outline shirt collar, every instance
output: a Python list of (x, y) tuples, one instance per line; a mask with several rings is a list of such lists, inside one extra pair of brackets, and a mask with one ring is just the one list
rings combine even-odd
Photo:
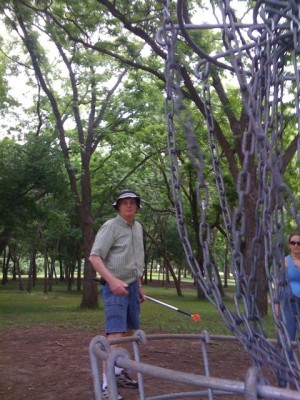
[(116, 217), (117, 220), (124, 226), (129, 226), (129, 227), (134, 225), (135, 221), (134, 219), (132, 224), (129, 224), (125, 219), (120, 216), (120, 215), (119, 213)]

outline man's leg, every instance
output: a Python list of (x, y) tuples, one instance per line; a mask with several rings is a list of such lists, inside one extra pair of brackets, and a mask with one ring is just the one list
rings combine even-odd
[[(130, 374), (126, 370), (115, 367), (115, 371), (116, 375), (117, 383), (119, 387), (130, 388), (138, 388), (138, 382), (132, 378)], [(124, 335), (124, 337), (128, 337), (133, 335), (134, 331), (135, 330), (128, 330)], [(128, 351), (129, 355), (131, 351), (131, 347), (129, 343), (127, 345), (127, 343), (123, 345), (122, 346)]]

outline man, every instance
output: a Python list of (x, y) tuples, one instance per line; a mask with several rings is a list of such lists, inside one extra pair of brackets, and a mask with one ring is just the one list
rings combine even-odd
[[(96, 272), (101, 275), (103, 283), (101, 291), (105, 309), (105, 329), (108, 340), (132, 335), (134, 330), (139, 329), (140, 302), (144, 300), (144, 293), (142, 288), (141, 279), (143, 274), (144, 264), (143, 230), (141, 224), (135, 220), (135, 213), (141, 208), (141, 200), (138, 194), (131, 190), (127, 189), (120, 192), (113, 206), (119, 212), (116, 217), (105, 222), (98, 231), (91, 252), (89, 259)], [(127, 372), (119, 368), (115, 367), (116, 378), (118, 386), (133, 388), (138, 388), (137, 382), (131, 378)], [(103, 375), (102, 398), (108, 399), (107, 381), (105, 371)], [(119, 394), (118, 400), (123, 399)]]

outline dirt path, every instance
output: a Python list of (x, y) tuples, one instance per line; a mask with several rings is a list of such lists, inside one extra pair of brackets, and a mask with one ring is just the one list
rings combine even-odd
[[(94, 396), (88, 350), (89, 343), (92, 338), (91, 333), (86, 331), (66, 330), (60, 328), (30, 327), (23, 329), (11, 329), (0, 332), (0, 362), (1, 366), (0, 381), (0, 399), (5, 400), (64, 400), (68, 399), (77, 400), (93, 400)], [(204, 374), (199, 342), (182, 340), (178, 341), (165, 340), (160, 343), (156, 341), (149, 341), (141, 350), (141, 358), (143, 362), (176, 370)], [(211, 376), (235, 380), (244, 380), (246, 372), (250, 364), (246, 355), (239, 344), (225, 342), (223, 343), (218, 342), (209, 346), (209, 362)], [(155, 379), (151, 377), (145, 377), (145, 391), (147, 397), (165, 393), (188, 390), (194, 390), (173, 383)], [(138, 390), (121, 389), (120, 391), (126, 400), (139, 400)], [(235, 399), (231, 395), (230, 400)]]

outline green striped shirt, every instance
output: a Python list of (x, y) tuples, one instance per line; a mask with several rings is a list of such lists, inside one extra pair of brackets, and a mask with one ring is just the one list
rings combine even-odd
[(101, 257), (109, 271), (116, 277), (128, 284), (133, 282), (143, 275), (144, 261), (143, 231), (142, 226), (137, 220), (131, 225), (119, 215), (114, 218), (107, 221), (102, 225), (97, 234), (91, 251), (91, 255), (95, 255)]

